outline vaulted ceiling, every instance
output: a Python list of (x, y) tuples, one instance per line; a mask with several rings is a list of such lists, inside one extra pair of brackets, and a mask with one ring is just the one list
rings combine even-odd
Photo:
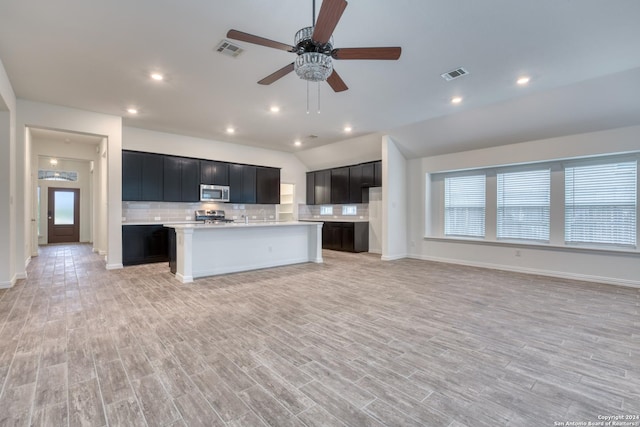
[[(235, 58), (214, 51), (229, 29), (236, 29), (292, 45), (295, 31), (312, 23), (312, 0), (235, 1), (115, 0), (96, 2), (81, 0), (7, 0), (0, 2), (0, 57), (18, 97), (125, 117), (124, 125), (290, 151), (302, 150), (353, 137), (380, 132), (393, 134), (409, 158), (628, 125), (640, 124), (640, 3), (636, 0), (535, 0), (449, 0), (351, 0), (334, 33), (335, 47), (378, 46), (402, 46), (402, 55), (398, 61), (334, 61), (334, 65), (350, 90), (335, 94), (326, 83), (320, 85), (321, 114), (317, 114), (318, 86), (312, 83), (309, 89), (310, 111), (307, 115), (307, 84), (293, 73), (266, 87), (255, 82), (293, 61), (295, 54), (241, 42), (234, 42), (245, 50)], [(449, 83), (439, 75), (461, 66), (470, 73)], [(524, 75), (531, 77), (528, 85), (518, 86), (515, 79)], [(161, 72), (166, 78), (159, 82), (149, 78), (151, 72)], [(449, 102), (455, 95), (463, 98), (459, 105)], [(135, 116), (126, 112), (130, 106), (140, 110)], [(281, 109), (277, 114), (269, 110), (274, 104)], [(236, 128), (232, 136), (225, 132), (229, 126)], [(302, 147), (293, 146), (294, 140), (302, 140)], [(347, 135), (345, 125), (354, 129)]]

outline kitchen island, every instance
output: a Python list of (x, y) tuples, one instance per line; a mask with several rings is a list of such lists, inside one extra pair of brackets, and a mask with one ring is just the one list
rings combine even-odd
[(164, 226), (175, 230), (175, 275), (183, 284), (191, 282), (196, 278), (307, 262), (322, 263), (322, 222), (263, 222), (212, 224), (168, 224)]

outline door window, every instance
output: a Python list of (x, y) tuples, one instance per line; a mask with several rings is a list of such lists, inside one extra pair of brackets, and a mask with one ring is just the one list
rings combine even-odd
[(74, 224), (74, 193), (66, 191), (55, 191), (55, 198), (54, 225), (70, 225)]

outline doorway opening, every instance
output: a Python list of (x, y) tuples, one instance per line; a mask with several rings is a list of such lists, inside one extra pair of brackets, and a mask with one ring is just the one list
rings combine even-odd
[(85, 243), (93, 243), (94, 251), (101, 252), (106, 241), (101, 230), (106, 230), (106, 187), (106, 156), (101, 155), (106, 149), (107, 139), (101, 136), (67, 131), (28, 127), (27, 132), (31, 147), (32, 230), (31, 256), (37, 256), (39, 245), (76, 242)]

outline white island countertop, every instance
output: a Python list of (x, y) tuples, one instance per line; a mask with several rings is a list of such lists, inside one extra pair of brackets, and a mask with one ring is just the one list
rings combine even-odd
[(313, 224), (322, 225), (323, 221), (252, 221), (248, 223), (242, 222), (233, 222), (214, 224), (199, 223), (194, 224), (167, 223), (162, 225), (169, 228), (182, 229), (186, 229), (190, 228), (199, 229), (203, 228), (206, 229), (211, 228), (215, 229), (224, 228), (234, 228), (257, 227), (284, 227)]
[(322, 222), (290, 221), (286, 222), (264, 221), (255, 221), (247, 223), (238, 222), (215, 224), (182, 224), (168, 223), (163, 226), (175, 229), (175, 277), (183, 283), (191, 282), (196, 278), (307, 262), (322, 263)]

